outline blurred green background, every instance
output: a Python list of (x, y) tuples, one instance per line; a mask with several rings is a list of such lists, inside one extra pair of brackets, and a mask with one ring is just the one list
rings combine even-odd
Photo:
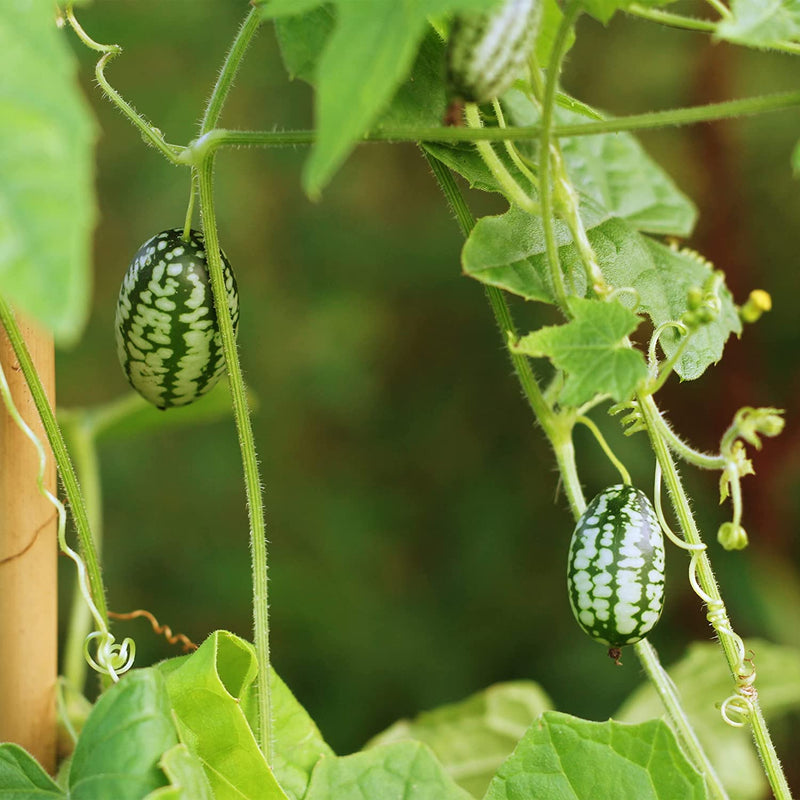
[[(561, 710), (596, 719), (607, 718), (643, 676), (631, 652), (620, 670), (574, 625), (566, 598), (564, 561), (572, 524), (550, 454), (521, 397), (480, 286), (459, 275), (460, 234), (414, 146), (369, 145), (353, 155), (316, 205), (298, 187), (305, 149), (224, 151), (218, 158), (216, 191), (222, 245), (237, 271), (242, 307), (239, 343), (246, 378), (259, 400), (254, 422), (265, 487), (270, 544), (272, 649), (276, 666), (339, 753), (353, 750), (396, 718), (463, 697), (495, 681), (526, 677), (540, 682)], [(702, 209), (693, 245), (725, 270), (739, 302), (756, 286), (772, 292), (776, 309), (729, 346), (723, 362), (694, 384), (667, 386), (662, 403), (678, 429), (700, 447), (713, 448), (739, 405), (773, 405), (787, 409), (787, 431), (754, 458), (758, 476), (744, 482), (749, 551), (730, 554), (715, 545), (714, 532), (730, 511), (717, 505), (715, 474), (686, 474), (737, 631), (800, 646), (800, 592), (797, 573), (800, 512), (798, 261), (799, 188), (790, 175), (790, 151), (800, 135), (800, 113), (793, 111), (750, 120), (645, 134), (642, 142)], [(105, 497), (105, 572), (112, 611), (144, 608), (198, 642), (215, 627), (250, 635), (249, 549), (240, 462), (232, 420), (120, 441), (101, 449)], [(134, 251), (156, 231), (183, 224), (189, 175), (168, 165), (101, 96), (93, 83), (93, 56), (71, 37), (82, 65), (83, 86), (99, 121), (94, 305), (89, 329), (77, 349), (58, 355), (59, 404), (80, 407), (110, 401), (128, 390), (114, 351), (113, 322), (118, 285)], [(620, 17), (607, 28), (584, 19), (564, 76), (565, 87), (581, 99), (617, 115), (718, 100), (745, 94), (797, 88), (797, 65), (789, 57), (749, 52), (696, 35)], [(109, 80), (173, 142), (188, 142), (228, 45), (247, 7), (244, 2), (117, 0), (79, 8), (79, 19), (96, 40), (123, 44), (125, 52), (108, 70)], [(312, 90), (285, 77), (271, 26), (266, 25), (250, 51), (222, 119), (224, 126), (257, 129), (311, 127)], [(699, 603), (686, 584), (686, 557), (672, 547), (666, 611), (652, 638), (667, 663), (710, 632)], [(602, 410), (595, 415), (640, 485), (650, 491), (653, 463), (642, 435), (628, 441)], [(589, 496), (618, 478), (584, 430), (576, 433), (581, 477)], [(136, 637), (140, 665), (177, 653), (140, 622), (118, 626)], [(522, 328), (549, 318), (540, 306), (513, 304)], [(498, 198), (470, 195), (477, 212), (503, 209)], [(62, 594), (72, 583), (71, 565), (63, 564)]]

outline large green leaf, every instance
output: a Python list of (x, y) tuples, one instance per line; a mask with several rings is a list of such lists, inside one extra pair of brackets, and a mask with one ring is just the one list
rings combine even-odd
[(721, 38), (760, 48), (767, 48), (780, 42), (800, 40), (800, 0), (733, 0), (732, 7), (733, 15), (731, 19), (722, 20), (717, 27), (716, 35)]
[[(712, 272), (712, 266), (691, 252), (673, 250), (638, 232), (621, 219), (608, 217), (593, 204), (586, 202), (581, 206), (581, 215), (602, 271), (609, 283), (616, 288), (629, 287), (639, 295), (639, 310), (648, 313), (654, 325), (679, 318), (687, 309), (687, 296), (690, 288), (703, 286)], [(554, 299), (545, 252), (542, 220), (513, 207), (503, 215), (483, 218), (478, 221), (463, 249), (462, 264), (465, 273), (484, 283), (501, 288), (528, 299), (552, 303)], [(682, 379), (695, 379), (721, 357), (724, 344), (731, 332), (740, 333), (741, 325), (729, 291), (723, 286), (720, 291), (721, 312), (716, 320), (704, 326), (693, 336), (676, 365), (676, 371)], [(585, 272), (565, 224), (556, 221), (555, 229), (561, 264), (573, 293), (581, 298), (587, 291)], [(672, 354), (679, 343), (675, 334), (668, 330), (660, 339), (667, 354)], [(619, 298), (624, 302), (630, 302), (630, 294)]]
[(258, 745), (240, 702), (258, 673), (252, 649), (242, 640), (229, 633), (217, 631), (208, 638), (195, 653), (176, 665), (170, 665), (164, 670), (168, 692), (181, 741), (200, 759), (217, 800), (287, 800)]
[(421, 714), (413, 720), (400, 720), (368, 743), (368, 747), (411, 739), (422, 742), (429, 746), (447, 773), (456, 783), (475, 797), (481, 797), (498, 767), (507, 758), (530, 725), (542, 712), (552, 707), (551, 701), (537, 684), (529, 681), (518, 681), (494, 685), (460, 702), (444, 706)]
[(608, 394), (618, 402), (630, 399), (639, 383), (647, 377), (647, 367), (641, 353), (628, 345), (626, 339), (638, 326), (641, 321), (637, 315), (617, 302), (574, 298), (568, 303), (574, 318), (567, 324), (542, 328), (521, 338), (513, 349), (533, 357), (549, 357), (556, 367), (565, 371), (567, 378), (560, 395), (561, 404), (578, 407), (598, 394)]
[[(257, 747), (253, 733), (257, 721), (256, 688), (257, 663), (252, 645), (227, 631), (215, 631), (193, 655), (179, 657), (163, 663), (158, 667), (166, 677), (168, 689), (173, 700), (182, 738), (203, 761), (218, 797), (289, 798), (299, 800), (304, 796), (312, 770), (322, 756), (333, 756), (333, 752), (323, 740), (316, 725), (277, 674), (272, 670), (270, 684), (272, 709), (273, 777)], [(230, 787), (234, 787), (242, 794), (230, 795)], [(259, 786), (271, 794), (258, 795)]]
[[(752, 743), (752, 737), (748, 728), (734, 728), (723, 721), (718, 705), (733, 693), (730, 674), (718, 646), (711, 643), (695, 643), (690, 646), (686, 656), (667, 670), (678, 690), (693, 727), (732, 800), (758, 800), (767, 794), (767, 784)], [(757, 668), (757, 684), (762, 711), (771, 720), (800, 710), (800, 649), (775, 645), (759, 640), (748, 640), (747, 645)], [(651, 685), (645, 682), (633, 693), (614, 716), (621, 720), (633, 722), (664, 715), (663, 706)]]
[(305, 800), (471, 800), (471, 796), (452, 781), (426, 745), (419, 742), (404, 741), (380, 746), (345, 757), (321, 759), (314, 770)]
[(89, 309), (90, 279), (90, 238), (95, 216), (92, 190), (94, 125), (75, 81), (75, 62), (55, 24), (54, 5), (48, 0), (7, 0), (0, 16), (0, 173), (0, 289), (14, 305), (52, 332), (60, 344), (73, 344), (83, 329)]
[(602, 723), (586, 721), (561, 713), (547, 711), (533, 724), (512, 755), (501, 767), (485, 795), (485, 800), (586, 800), (590, 798), (633, 798), (640, 800), (705, 800), (706, 794), (702, 777), (686, 759), (669, 727), (658, 719), (635, 726), (612, 721)]
[(35, 759), (26, 751), (17, 745), (7, 743), (0, 745), (0, 800), (60, 800), (65, 796), (60, 788), (47, 774)]
[(26, 751), (13, 745), (3, 745), (0, 749), (0, 800), (44, 800), (48, 798), (71, 800), (139, 800), (168, 782), (159, 765), (164, 754), (177, 744), (177, 735), (170, 714), (170, 706), (164, 679), (155, 668), (131, 671), (102, 695), (93, 708), (84, 726), (72, 756), (66, 781), (66, 790), (60, 789)]

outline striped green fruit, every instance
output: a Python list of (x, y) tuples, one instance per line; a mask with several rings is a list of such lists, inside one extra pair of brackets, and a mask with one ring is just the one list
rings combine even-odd
[[(217, 317), (214, 307), (202, 233), (192, 230), (187, 241), (183, 237), (183, 229), (170, 229), (157, 234), (142, 245), (134, 257), (123, 280), (116, 309), (116, 343), (120, 363), (131, 385), (147, 400), (161, 409), (190, 403), (211, 389), (223, 374), (225, 367)], [(233, 271), (225, 255), (221, 254), (228, 304), (236, 332), (239, 314), (238, 291)]]
[(659, 619), (663, 607), (665, 555), (662, 529), (652, 505), (643, 492), (631, 486), (619, 484), (604, 490), (591, 501), (578, 522), (570, 544), (568, 566), (568, 586), (570, 603), (578, 624), (591, 638), (612, 648), (635, 643), (645, 637)]
[(457, 16), (454, 20), (448, 43), (448, 78), (452, 95), (466, 101), (483, 103), (503, 94), (524, 71), (533, 49), (542, 7), (542, 0), (502, 0), (489, 11), (468, 13)]

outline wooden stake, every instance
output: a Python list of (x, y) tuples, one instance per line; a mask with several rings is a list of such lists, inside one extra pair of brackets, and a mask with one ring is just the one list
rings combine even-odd
[[(57, 517), (55, 507), (38, 492), (36, 479), (39, 466), (38, 455), (32, 443), (18, 427), (0, 401), (0, 741), (16, 742), (34, 755), (47, 771), (53, 773), (56, 766), (56, 730), (55, 697), (57, 670)], [(0, 360), (15, 403), (23, 418), (36, 434), (49, 454), (44, 485), (52, 492), (56, 492), (56, 472), (53, 458), (35, 406), (4, 330), (0, 326)], [(51, 404), (55, 395), (54, 352), (51, 337), (19, 318), (19, 325)]]

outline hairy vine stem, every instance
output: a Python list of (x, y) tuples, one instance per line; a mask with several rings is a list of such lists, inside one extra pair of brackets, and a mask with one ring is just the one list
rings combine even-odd
[(258, 667), (258, 682), (257, 687), (259, 716), (258, 735), (259, 743), (269, 765), (273, 762), (272, 706), (271, 702), (268, 594), (268, 572), (267, 546), (262, 489), (246, 393), (226, 291), (219, 246), (213, 192), (213, 155), (201, 164), (198, 171), (200, 203), (209, 273), (228, 374), (243, 465), (250, 526), (251, 556), (253, 583), (254, 642)]
[(670, 497), (686, 543), (694, 548), (692, 564), (695, 565), (696, 583), (709, 610), (708, 617), (717, 634), (739, 694), (744, 701), (755, 743), (771, 788), (777, 800), (791, 800), (791, 793), (760, 707), (757, 691), (751, 680), (751, 670), (744, 668), (741, 640), (732, 629), (708, 555), (691, 511), (683, 485), (657, 420), (660, 414), (652, 396), (639, 396), (637, 401), (654, 451), (665, 480)]

